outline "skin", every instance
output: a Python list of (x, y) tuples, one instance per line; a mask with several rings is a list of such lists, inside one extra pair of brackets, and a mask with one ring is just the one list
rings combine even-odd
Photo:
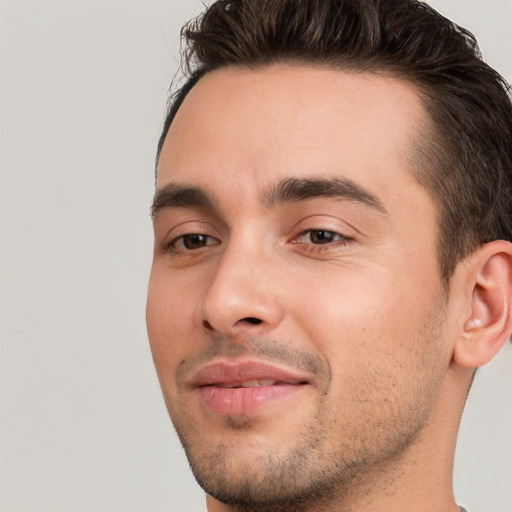
[[(473, 373), (471, 355), (462, 366), (453, 358), (464, 322), (472, 313), (472, 267), (465, 263), (455, 273), (448, 295), (441, 281), (436, 256), (437, 221), (434, 201), (412, 176), (413, 143), (420, 127), (428, 122), (421, 100), (411, 85), (390, 77), (303, 66), (279, 66), (255, 70), (225, 69), (207, 74), (188, 95), (173, 122), (162, 151), (158, 169), (157, 194), (177, 186), (199, 189), (209, 196), (209, 202), (162, 196), (154, 215), (155, 249), (147, 305), (148, 331), (155, 364), (169, 412), (196, 476), (206, 492), (209, 512), (302, 510), (456, 512), (451, 476), (457, 427)], [(246, 414), (220, 414), (205, 407), (191, 382), (199, 368), (213, 361), (243, 361), (266, 361), (278, 367), (302, 372), (308, 382), (295, 393)], [(357, 195), (270, 200), (276, 185), (290, 179), (329, 182), (342, 179), (375, 200), (373, 204)]]

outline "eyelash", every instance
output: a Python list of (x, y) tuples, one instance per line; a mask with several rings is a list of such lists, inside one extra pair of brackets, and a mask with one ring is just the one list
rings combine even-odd
[[(346, 245), (354, 239), (332, 230), (318, 229), (311, 229), (303, 230), (290, 241), (295, 245), (300, 245), (302, 250), (320, 253), (337, 247)], [(163, 245), (164, 252), (168, 253), (175, 256), (196, 254), (203, 249), (210, 246), (218, 245), (221, 242), (209, 235), (202, 233), (187, 233), (178, 237)], [(196, 248), (186, 247), (186, 243), (187, 237), (202, 237), (207, 240), (204, 245)], [(311, 241), (312, 236), (322, 239), (328, 239), (325, 243), (317, 243), (300, 241), (301, 238), (309, 235)], [(177, 246), (180, 242), (184, 246), (179, 248)], [(328, 240), (329, 236), (335, 240)], [(214, 243), (207, 243), (212, 241)]]
[[(216, 245), (220, 243), (218, 240), (211, 236), (203, 233), (187, 233), (175, 238), (169, 242), (164, 243), (163, 247), (164, 251), (171, 254), (176, 255), (187, 253), (193, 253), (199, 251), (204, 248), (209, 246)], [(186, 247), (186, 241), (187, 237), (202, 237), (210, 241), (214, 241), (214, 243), (206, 243), (202, 246), (198, 248), (194, 248)], [(175, 246), (181, 241), (184, 247), (178, 248)]]
[[(318, 253), (330, 250), (334, 248), (346, 245), (353, 240), (352, 238), (345, 236), (341, 233), (331, 230), (314, 228), (301, 231), (292, 241), (293, 244), (301, 245), (303, 250), (306, 250), (310, 252), (316, 252)], [(326, 235), (333, 236), (336, 240), (327, 241), (324, 243), (303, 242), (298, 240), (301, 238), (309, 235), (310, 239), (312, 235), (320, 236), (321, 239)]]

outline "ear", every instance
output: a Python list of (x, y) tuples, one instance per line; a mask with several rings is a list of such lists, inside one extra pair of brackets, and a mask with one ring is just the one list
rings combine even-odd
[(454, 361), (461, 366), (473, 368), (479, 367), (490, 362), (508, 340), (512, 332), (512, 244), (506, 241), (498, 240), (484, 245), (475, 251), (467, 261), (464, 288), (469, 299), (469, 305), (462, 319), (462, 334), (456, 341), (454, 347)]

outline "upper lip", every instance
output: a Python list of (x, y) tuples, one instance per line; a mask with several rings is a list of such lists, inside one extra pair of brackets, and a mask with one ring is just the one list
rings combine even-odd
[(260, 380), (274, 381), (283, 384), (303, 384), (308, 383), (310, 379), (304, 373), (294, 369), (284, 368), (264, 362), (258, 361), (216, 361), (201, 367), (192, 377), (192, 386), (197, 387), (220, 385), (223, 386), (235, 386), (244, 382)]

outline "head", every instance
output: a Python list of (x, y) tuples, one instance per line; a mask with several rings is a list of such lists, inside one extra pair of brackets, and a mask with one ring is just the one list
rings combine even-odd
[(493, 356), (510, 333), (510, 226), (512, 154), (512, 111), (503, 80), (480, 60), (473, 37), (418, 1), (248, 0), (216, 2), (184, 32), (188, 43), (189, 79), (173, 99), (158, 148), (157, 187), (154, 204), (155, 254), (148, 299), (148, 331), (167, 406), (198, 481), (216, 501), (237, 510), (332, 510), (332, 503), (371, 504), (371, 493), (391, 497), (393, 483), (430, 465), (422, 456), (436, 450), (444, 466), (450, 469), (454, 436), (474, 368)]

